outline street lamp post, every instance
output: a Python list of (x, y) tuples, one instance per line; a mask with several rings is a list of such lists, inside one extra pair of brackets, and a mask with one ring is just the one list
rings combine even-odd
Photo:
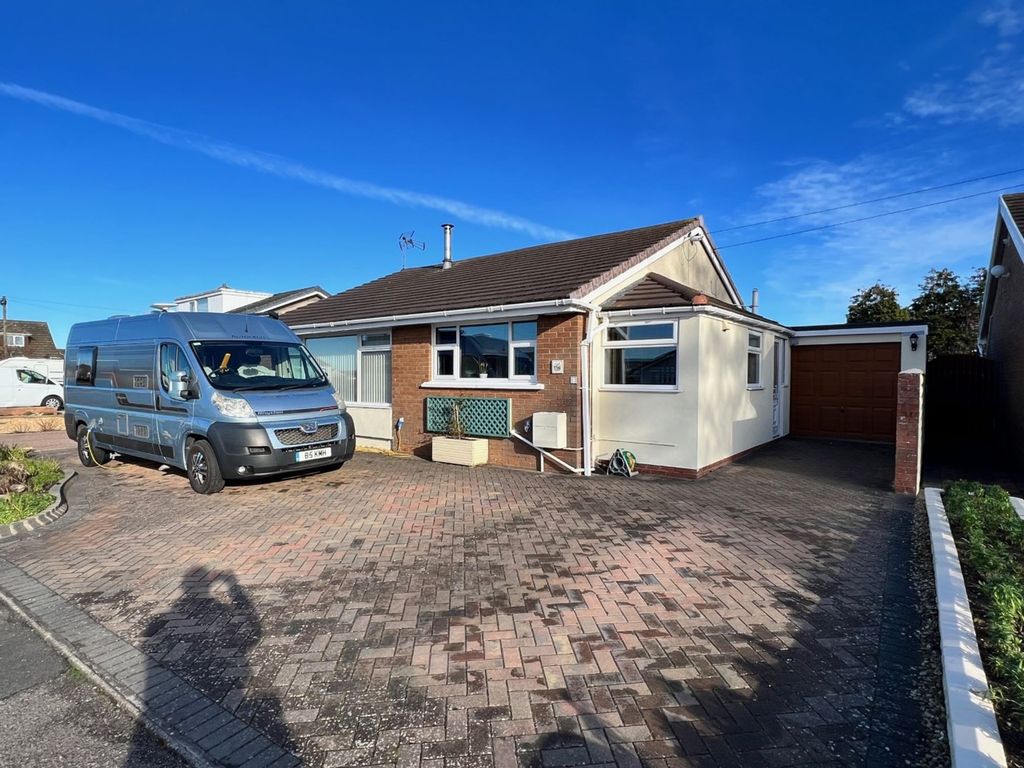
[(8, 346), (7, 323), (7, 304), (8, 302), (6, 296), (0, 296), (0, 308), (2, 308), (2, 323), (3, 345), (3, 356), (5, 360), (8, 356)]

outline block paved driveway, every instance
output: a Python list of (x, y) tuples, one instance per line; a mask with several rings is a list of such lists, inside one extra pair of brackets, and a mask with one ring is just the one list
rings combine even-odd
[[(887, 491), (892, 453), (885, 448), (784, 440), (702, 481), (561, 477), (493, 468), (471, 470), (361, 453), (340, 471), (253, 485), (236, 485), (211, 498), (192, 494), (184, 478), (139, 462), (112, 462), (109, 469), (83, 470), (70, 487), (71, 512), (34, 538), (0, 545), (1, 554), (315, 766), (671, 766), (908, 765), (926, 740), (910, 690), (918, 662), (917, 617), (908, 581), (910, 506)], [(20, 442), (59, 447), (74, 462), (71, 441), (32, 434)]]

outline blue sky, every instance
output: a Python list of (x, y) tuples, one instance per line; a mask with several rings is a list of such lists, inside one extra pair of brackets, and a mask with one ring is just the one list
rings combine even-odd
[[(59, 341), (73, 321), (147, 309), (149, 304), (226, 283), (238, 288), (272, 291), (319, 283), (333, 293), (401, 267), (398, 234), (412, 229), (429, 247), (411, 265), (441, 259), (440, 223), (453, 221), (456, 258), (530, 245), (567, 234), (593, 234), (703, 214), (712, 233), (738, 225), (1024, 167), (1024, 8), (1007, 2), (890, 3), (521, 3), (495, 8), (479, 3), (30, 3), (0, 5), (0, 269), (0, 292), (9, 295), (11, 317), (49, 320)], [(764, 313), (790, 323), (842, 321), (850, 294), (878, 279), (896, 285), (908, 300), (929, 266), (949, 266), (963, 273), (987, 260), (996, 208), (996, 193), (903, 215), (749, 245), (742, 241), (1004, 186), (1024, 185), (1023, 173), (895, 201), (714, 235), (744, 295), (759, 286)]]

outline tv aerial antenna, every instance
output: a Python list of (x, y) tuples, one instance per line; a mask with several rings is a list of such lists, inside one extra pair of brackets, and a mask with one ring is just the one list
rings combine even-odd
[(403, 233), (399, 236), (399, 247), (402, 253), (402, 269), (406, 269), (406, 253), (411, 249), (417, 249), (423, 251), (426, 249), (426, 243), (414, 239), (415, 230)]

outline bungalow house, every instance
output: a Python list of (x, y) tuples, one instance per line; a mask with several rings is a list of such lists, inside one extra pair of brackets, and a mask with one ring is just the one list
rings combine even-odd
[(6, 337), (5, 345), (0, 345), (0, 357), (2, 357), (5, 349), (8, 357), (23, 357), (41, 359), (50, 358), (61, 359), (64, 353), (54, 343), (48, 324), (44, 321), (32, 321), (8, 319), (5, 321)]
[(160, 302), (152, 304), (151, 308), (157, 311), (242, 313), (255, 314), (280, 313), (305, 306), (328, 296), (327, 292), (319, 286), (313, 286), (274, 293), (239, 290), (223, 284), (217, 288), (176, 298), (171, 302)]
[(1002, 195), (998, 205), (992, 249), (980, 313), (978, 348), (982, 356), (994, 361), (1000, 420), (1007, 432), (1004, 444), (1012, 454), (1011, 459), (1019, 468), (1024, 466), (1024, 342), (1024, 270), (1024, 193)]
[[(790, 345), (799, 343), (798, 332), (745, 307), (736, 286), (699, 218), (459, 260), (451, 259), (451, 225), (445, 225), (445, 256), (441, 264), (402, 270), (281, 316), (322, 362), (353, 415), (360, 443), (430, 456), (432, 436), (444, 431), (453, 398), (462, 402), (469, 433), (489, 438), (489, 463), (533, 468), (543, 455), (583, 474), (621, 448), (634, 454), (642, 470), (696, 478), (790, 431)], [(896, 353), (866, 366), (892, 380), (884, 395), (866, 396), (874, 419), (889, 430), (883, 438), (894, 441), (896, 374), (910, 362), (900, 351), (905, 329), (887, 329), (895, 338)], [(841, 332), (810, 332), (806, 346), (846, 345)], [(842, 357), (829, 374), (845, 375), (847, 358), (864, 367), (857, 355)], [(848, 337), (852, 343), (883, 341), (873, 331)], [(804, 390), (817, 397), (813, 375)], [(554, 433), (547, 428), (556, 413)]]

